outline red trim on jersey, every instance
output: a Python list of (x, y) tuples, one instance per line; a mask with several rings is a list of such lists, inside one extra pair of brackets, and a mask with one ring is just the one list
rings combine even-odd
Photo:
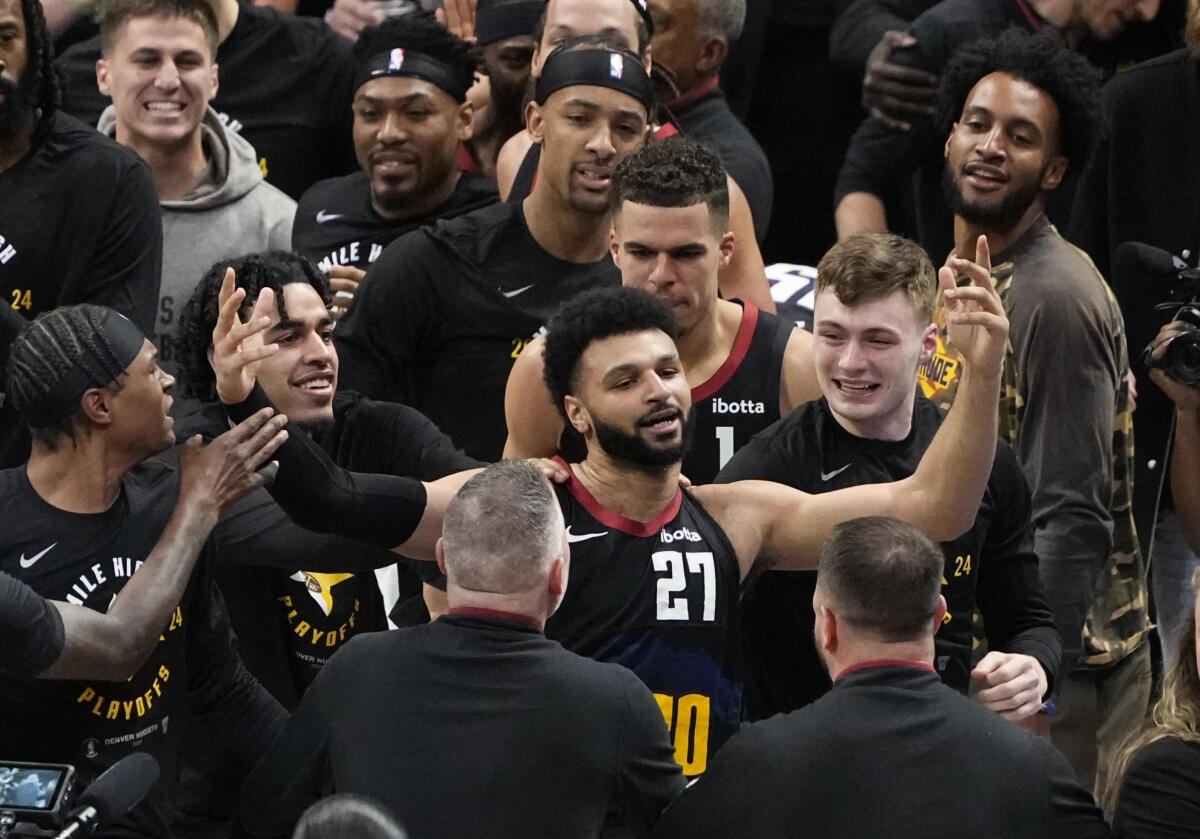
[(1039, 32), (1043, 26), (1043, 20), (1039, 14), (1032, 8), (1026, 0), (1016, 0), (1017, 6), (1022, 13), (1033, 32)]
[(458, 606), (450, 609), (448, 614), (456, 616), (475, 617), (498, 620), (519, 624), (539, 631), (543, 631), (543, 623), (527, 615), (498, 610), (464, 606)]
[(930, 662), (901, 659), (879, 659), (863, 661), (845, 668), (834, 677), (835, 682), (853, 673), (863, 670), (884, 667), (895, 667), (900, 666), (926, 670), (933, 673), (937, 672)]
[(456, 164), (460, 171), (473, 174), (482, 174), (482, 169), (480, 164), (472, 152), (465, 143), (460, 142), (457, 147), (456, 154)]
[(719, 86), (720, 80), (719, 76), (715, 76), (698, 84), (675, 100), (667, 104), (668, 110), (681, 110), (699, 99), (715, 90)]
[(680, 129), (674, 123), (668, 122), (661, 125), (654, 131), (652, 136), (656, 140), (664, 140), (680, 134)]
[(683, 495), (681, 490), (677, 488), (673, 499), (662, 512), (650, 521), (643, 523), (618, 514), (603, 506), (587, 489), (577, 477), (569, 465), (560, 457), (556, 456), (554, 460), (565, 467), (571, 475), (567, 485), (569, 492), (597, 521), (606, 526), (636, 537), (648, 537), (654, 535), (677, 516), (682, 504)]
[(743, 314), (729, 356), (708, 380), (691, 389), (691, 397), (693, 404), (712, 397), (724, 387), (736, 372), (745, 357), (751, 344), (759, 317), (759, 309), (752, 303), (742, 302)]

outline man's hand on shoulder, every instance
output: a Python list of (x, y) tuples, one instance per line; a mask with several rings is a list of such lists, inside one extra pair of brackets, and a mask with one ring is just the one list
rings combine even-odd
[(215, 515), (252, 491), (270, 483), (278, 466), (269, 460), (287, 438), (287, 417), (266, 407), (204, 446), (199, 435), (188, 440), (180, 453), (180, 505), (191, 503), (210, 507)]

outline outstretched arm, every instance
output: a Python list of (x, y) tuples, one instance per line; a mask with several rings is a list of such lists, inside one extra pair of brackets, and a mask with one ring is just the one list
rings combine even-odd
[[(768, 482), (747, 481), (703, 490), (725, 490), (716, 515), (727, 521), (736, 520), (749, 537), (731, 536), (745, 572), (756, 559), (782, 569), (813, 569), (821, 547), (834, 525), (861, 516), (888, 516), (909, 522), (937, 541), (954, 539), (972, 525), (988, 482), (995, 453), (1000, 382), (1009, 324), (990, 277), (990, 260), (985, 239), (980, 237), (975, 263), (957, 258), (939, 272), (939, 281), (946, 298), (950, 338), (967, 363), (955, 405), (911, 477), (892, 483), (859, 486), (812, 496)], [(954, 272), (971, 277), (972, 286), (956, 288)]]
[(172, 611), (179, 605), (199, 553), (222, 510), (265, 482), (273, 469), (257, 471), (271, 458), (286, 436), (283, 416), (271, 417), (270, 411), (259, 411), (203, 448), (198, 437), (189, 441), (180, 454), (181, 481), (177, 505), (155, 547), (106, 613), (55, 601), (64, 626), (63, 647), (57, 659), (41, 674), (41, 678), (123, 680), (138, 669), (156, 645)]

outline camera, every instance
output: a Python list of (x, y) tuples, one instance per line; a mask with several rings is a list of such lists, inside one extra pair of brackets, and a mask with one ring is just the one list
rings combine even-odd
[(75, 798), (76, 774), (74, 767), (64, 764), (35, 763), (7, 761), (0, 763), (0, 835), (38, 835), (35, 830), (55, 831), (63, 825)]
[(1154, 306), (1154, 311), (1171, 311), (1174, 317), (1185, 325), (1185, 329), (1169, 340), (1160, 358), (1152, 357), (1157, 344), (1153, 342), (1143, 350), (1142, 361), (1147, 369), (1160, 369), (1178, 382), (1200, 388), (1200, 267), (1192, 267), (1185, 260), (1192, 255), (1186, 250), (1181, 257), (1141, 242), (1123, 242), (1116, 248), (1115, 261), (1118, 274), (1157, 284), (1164, 283), (1167, 301)]
[(1169, 340), (1161, 357), (1156, 359), (1152, 355), (1155, 346), (1153, 342), (1145, 350), (1143, 360), (1147, 369), (1158, 368), (1177, 381), (1194, 387), (1200, 385), (1200, 309), (1193, 305), (1185, 305), (1176, 312), (1175, 319), (1187, 324), (1187, 329), (1179, 333)]

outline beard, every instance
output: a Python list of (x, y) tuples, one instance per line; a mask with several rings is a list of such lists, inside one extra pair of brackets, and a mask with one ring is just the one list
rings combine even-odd
[[(660, 475), (681, 462), (692, 439), (696, 417), (695, 410), (689, 410), (683, 422), (679, 443), (663, 447), (655, 447), (646, 442), (640, 434), (627, 432), (617, 426), (605, 422), (598, 417), (593, 417), (597, 441), (605, 453), (615, 461), (631, 467), (638, 471), (654, 476)], [(638, 428), (648, 425), (645, 418), (662, 412), (662, 406), (644, 415), (636, 424)]]
[(9, 76), (0, 75), (0, 93), (3, 97), (3, 101), (0, 105), (0, 139), (8, 139), (18, 135), (29, 128), (35, 115), (35, 109), (32, 94), (25, 79), (31, 78), (27, 72), (21, 80), (14, 80)]
[(1047, 170), (1044, 166), (1036, 178), (1020, 184), (1012, 184), (1013, 188), (996, 205), (982, 205), (970, 202), (965, 198), (948, 165), (943, 170), (942, 188), (945, 200), (954, 215), (960, 216), (968, 222), (983, 228), (1002, 230), (1010, 229), (1017, 224), (1028, 209), (1041, 194), (1041, 182)]

